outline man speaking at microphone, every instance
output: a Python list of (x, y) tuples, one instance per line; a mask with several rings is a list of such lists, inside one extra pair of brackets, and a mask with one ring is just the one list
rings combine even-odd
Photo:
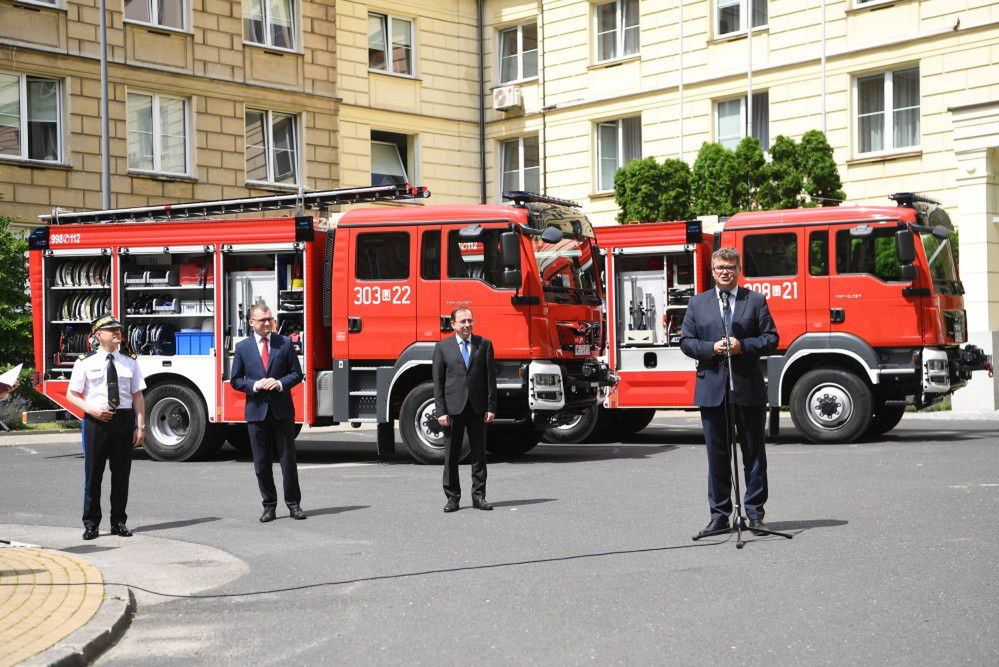
[(700, 537), (728, 529), (733, 507), (731, 496), (732, 472), (727, 433), (726, 403), (729, 384), (726, 345), (731, 354), (735, 424), (742, 453), (746, 485), (744, 504), (751, 531), (765, 530), (764, 505), (768, 498), (767, 467), (765, 448), (765, 420), (767, 395), (759, 359), (776, 349), (779, 337), (765, 298), (762, 294), (738, 286), (741, 270), (741, 257), (734, 248), (721, 248), (712, 254), (712, 271), (715, 287), (691, 298), (683, 321), (680, 344), (683, 353), (697, 361), (694, 403), (700, 408), (708, 459), (708, 493), (711, 521), (697, 536)]

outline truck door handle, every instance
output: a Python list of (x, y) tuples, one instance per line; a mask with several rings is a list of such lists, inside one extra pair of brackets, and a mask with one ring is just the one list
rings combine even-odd
[(360, 317), (348, 317), (348, 333), (354, 333), (361, 332), (362, 328), (362, 322)]
[(453, 331), (450, 315), (442, 315), (440, 319), (440, 332), (449, 332)]
[(843, 323), (845, 320), (845, 309), (841, 308), (831, 308), (830, 311), (830, 323)]

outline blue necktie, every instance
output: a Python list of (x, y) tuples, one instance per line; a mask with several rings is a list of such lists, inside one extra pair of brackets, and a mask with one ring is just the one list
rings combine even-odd
[(467, 370), (468, 369), (470, 362), (468, 348), (468, 341), (463, 339), (461, 342), (461, 351), (464, 362)]

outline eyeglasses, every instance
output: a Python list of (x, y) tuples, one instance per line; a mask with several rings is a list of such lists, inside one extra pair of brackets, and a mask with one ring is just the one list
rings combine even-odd
[(737, 271), (739, 267), (735, 265), (717, 265), (712, 267), (714, 272), (721, 273), (733, 273)]
[(268, 323), (274, 321), (274, 318), (269, 317), (267, 318), (257, 318), (250, 321), (252, 322)]

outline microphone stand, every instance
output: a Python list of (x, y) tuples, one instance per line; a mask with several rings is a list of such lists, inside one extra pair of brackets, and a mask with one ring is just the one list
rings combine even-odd
[[(731, 527), (696, 536), (692, 539), (696, 540), (701, 538), (736, 532), (737, 537), (736, 544), (736, 549), (742, 549), (746, 543), (742, 540), (742, 532), (747, 529), (747, 520), (742, 512), (742, 500), (739, 469), (738, 448), (735, 438), (735, 421), (734, 378), (732, 370), (732, 359), (730, 346), (731, 334), (731, 312), (729, 308), (730, 297), (723, 292), (723, 305), (727, 316), (722, 318), (725, 325), (725, 333), (726, 339), (725, 352), (728, 375), (728, 380), (725, 403), (726, 427), (726, 437), (728, 446), (731, 452), (732, 466), (732, 477), (734, 485), (734, 517)], [(792, 535), (766, 529), (756, 529), (753, 533), (763, 535), (773, 535), (792, 539)]]

